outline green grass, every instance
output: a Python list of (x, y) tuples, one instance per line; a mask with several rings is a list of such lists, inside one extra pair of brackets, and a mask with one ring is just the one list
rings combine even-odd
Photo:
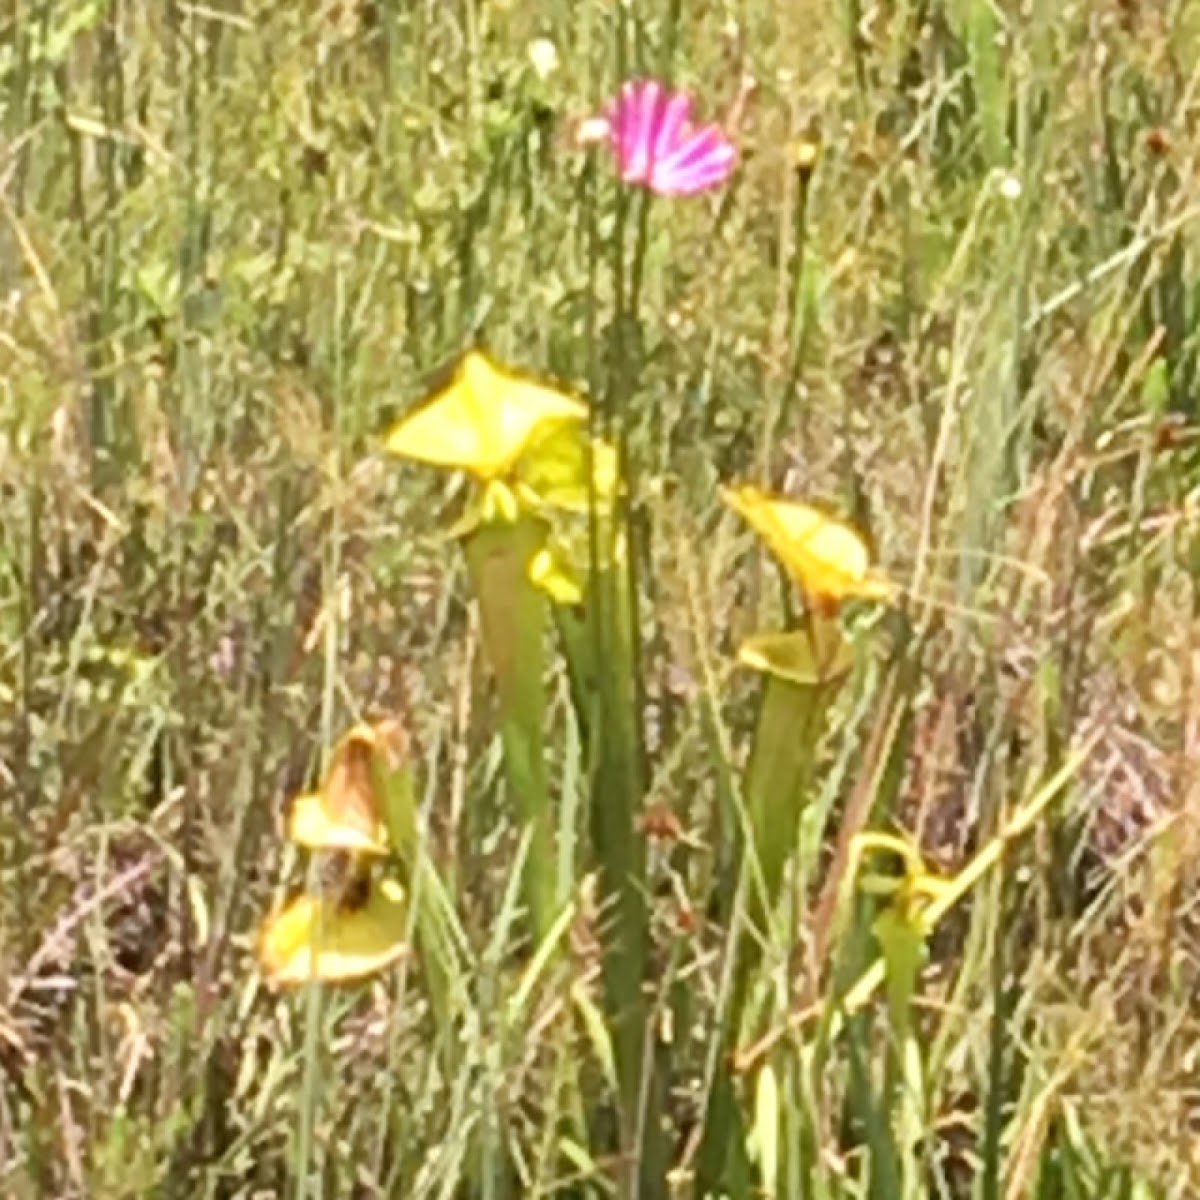
[[(1188, 1197), (1200, 1191), (1196, 744), (1200, 345), (1200, 11), (1193, 3), (577, 3), (15, 1), (0, 13), (0, 1188), (4, 1196), (713, 1196), (979, 1198)], [(558, 643), (547, 647), (543, 730), (503, 726), (464, 555), (444, 537), (466, 494), (457, 481), (381, 455), (381, 434), (479, 340), (502, 361), (585, 394), (628, 455), (637, 603), (606, 583), (574, 653), (603, 648), (594, 709), (574, 702)], [(305, 866), (281, 837), (283, 813), (354, 718), (399, 713), (413, 736), (423, 856), (408, 862), (417, 955), (355, 988), (272, 993), (256, 973), (253, 938), (265, 912), (304, 883)], [(717, 497), (734, 480), (823, 501), (856, 521), (906, 595), (898, 610), (855, 613), (856, 665), (805, 743), (747, 770), (765, 681), (733, 661), (743, 636), (784, 623), (775, 566)], [(710, 198), (644, 204), (571, 147), (570, 128), (635, 71), (663, 74), (696, 91), (703, 117), (723, 118), (750, 75), (735, 182)], [(856, 893), (846, 857), (859, 830), (904, 830), (944, 876), (964, 868), (1057, 775), (1054, 796), (921, 945), (892, 930), (916, 975), (869, 993), (886, 898)], [(523, 831), (510, 746), (543, 738), (553, 830)], [(560, 69), (539, 79), (527, 55), (533, 37), (555, 42)], [(684, 836), (642, 836), (646, 810), (672, 813)], [(794, 141), (820, 136), (812, 178), (795, 172)], [(531, 924), (521, 880), (556, 898)]]

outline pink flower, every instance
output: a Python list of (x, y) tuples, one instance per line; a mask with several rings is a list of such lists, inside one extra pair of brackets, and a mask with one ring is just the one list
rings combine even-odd
[(710, 190), (723, 184), (733, 169), (737, 156), (735, 147), (716, 124), (696, 128), (691, 121), (692, 98), (685, 92), (671, 92), (655, 80), (627, 81), (605, 117), (586, 122), (580, 133), (584, 141), (607, 137), (616, 157), (623, 182), (644, 186), (660, 196), (688, 196)]

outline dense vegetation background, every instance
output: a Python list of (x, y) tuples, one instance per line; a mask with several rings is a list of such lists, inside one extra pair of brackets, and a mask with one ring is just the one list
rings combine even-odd
[[(651, 1051), (663, 1059), (653, 1118), (670, 1177), (639, 1194), (691, 1194), (704, 1123), (727, 1121), (732, 1196), (1193, 1196), (1200, 1190), (1196, 596), (1200, 5), (1184, 0), (574, 2), (6, 0), (0, 15), (0, 1187), (6, 1197), (634, 1195), (619, 1159), (600, 1031), (579, 1016), (599, 969), (587, 920), (526, 994), (531, 948), (509, 884), (520, 832), (503, 782), (489, 679), (460, 553), (446, 537), (462, 493), (447, 477), (383, 459), (379, 436), (474, 341), (509, 363), (588, 394), (600, 343), (622, 347), (625, 428), (638, 479), (648, 789)], [(821, 1047), (799, 1022), (734, 1081), (738, 1115), (708, 1105), (723, 1034), (722, 799), (745, 758), (762, 683), (731, 660), (774, 581), (716, 489), (740, 477), (823, 501), (857, 521), (908, 598), (875, 656), (843, 694), (819, 753), (808, 834), (828, 847), (851, 810), (911, 835), (942, 873), (958, 871), (1040, 784), (1086, 746), (1061, 795), (934, 937), (914, 1012), (923, 1096), (906, 1103), (880, 1004)], [(279, 836), (283, 813), (350, 719), (400, 712), (412, 735), (430, 845), (469, 946), (452, 1021), (429, 1005), (419, 959), (353, 989), (276, 994), (262, 986), (252, 952), (260, 918), (304, 873)], [(608, 164), (575, 148), (573, 126), (639, 71), (691, 88), (705, 117), (730, 121), (742, 162), (725, 190), (625, 217)], [(587, 897), (586, 797), (563, 686), (552, 714), (566, 873)], [(782, 942), (758, 972), (760, 1033), (839, 995), (835, 977), (816, 995)], [(608, 248), (623, 236), (642, 265), (636, 320), (625, 309)], [(797, 884), (799, 946), (821, 889), (817, 872)], [(779, 1171), (768, 1173), (767, 1125), (782, 1131)], [(796, 169), (804, 145), (820, 145), (815, 170)]]

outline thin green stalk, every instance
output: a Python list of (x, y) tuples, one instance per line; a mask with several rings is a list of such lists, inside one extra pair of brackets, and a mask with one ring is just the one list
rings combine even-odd
[[(320, 1049), (323, 991), (314, 980), (306, 985), (304, 1040), (304, 1062), (298, 1154), (297, 1197), (322, 1196), (324, 1178), (314, 1126), (321, 1106)], [(329, 520), (322, 563), (323, 676), (319, 719), (323, 745), (331, 746), (335, 735), (335, 710), (342, 629), (339, 604), (342, 542), (342, 522), (340, 506), (332, 503), (329, 509)], [(329, 424), (341, 447), (345, 408), (346, 366), (343, 342), (346, 311), (346, 290), (342, 257), (336, 255), (329, 332), (331, 343), (332, 377)], [(337, 490), (343, 467), (340, 450), (333, 458), (335, 476), (331, 486)], [(317, 1168), (310, 1183), (310, 1166), (315, 1162)]]
[[(37, 719), (36, 674), (38, 636), (34, 625), (46, 590), (43, 527), (45, 511), (44, 491), (40, 483), (30, 488), (26, 501), (26, 542), (23, 571), (16, 567), (19, 644), (19, 695), (13, 763), (21, 806), (16, 812), (33, 813), (37, 797), (33, 730)], [(31, 849), (36, 840), (26, 819), (5, 820), (5, 834), (11, 837), (11, 850), (15, 871), (14, 904), (17, 927), (15, 946), (20, 962), (29, 962), (41, 935), (34, 914), (33, 894), (37, 872), (29, 866), (33, 861)], [(48, 1141), (54, 1120), (31, 1120), (31, 1133), (25, 1144), (30, 1161), (30, 1174), (44, 1194), (51, 1194), (53, 1169)], [(29, 1099), (35, 1101), (39, 1117), (51, 1109), (44, 1095), (50, 1080), (50, 1069), (36, 1064), (23, 1086)]]
[(995, 892), (998, 902), (998, 910), (992, 925), (992, 951), (990, 963), (991, 1003), (988, 1047), (987, 1088), (979, 1156), (981, 1165), (979, 1189), (979, 1200), (1000, 1200), (1001, 1184), (1002, 1144), (1007, 1078), (1005, 1049), (1009, 1038), (1008, 1022), (1011, 1015), (1011, 1005), (1007, 1002), (1005, 976), (1007, 967), (1006, 940), (1004, 936), (1005, 918), (1009, 889), (1003, 860), (997, 865), (1000, 876)]
[(805, 289), (807, 257), (809, 201), (817, 151), (815, 143), (802, 142), (794, 149), (797, 156), (795, 175), (797, 183), (797, 197), (794, 218), (791, 272), (788, 371), (781, 407), (785, 413), (787, 400), (795, 394), (804, 359), (808, 330), (808, 296)]
[[(87, 298), (83, 353), (91, 381), (86, 420), (93, 466), (93, 486), (100, 495), (117, 476), (119, 457), (116, 447), (117, 415), (113, 410), (114, 382), (104, 360), (105, 350), (108, 343), (107, 315), (101, 301), (103, 270), (98, 271), (94, 247), (95, 235), (87, 194), (82, 135), (66, 124), (66, 107), (62, 110), (64, 133), (70, 147), (70, 169), (72, 188), (72, 218), (80, 240), (80, 255)], [(61, 69), (58, 73), (58, 85), (65, 100), (70, 94), (69, 73)]]
[(391, 845), (399, 861), (401, 879), (408, 897), (412, 935), (418, 951), (425, 985), (437, 1029), (442, 1036), (454, 1034), (454, 1013), (466, 1007), (466, 989), (462, 979), (466, 939), (459, 924), (453, 901), (429, 854), (421, 835), (412, 765), (406, 762), (397, 770), (386, 773), (377, 783), (384, 798), (383, 811)]
[(866, 106), (867, 79), (863, 37), (860, 33), (863, 17), (861, 0), (846, 0), (844, 5), (846, 34), (853, 58), (857, 97), (860, 105)]
[(788, 335), (785, 372), (778, 388), (772, 388), (764, 416), (759, 449), (759, 467), (760, 485), (766, 489), (772, 486), (772, 452), (784, 429), (791, 397), (795, 395), (796, 386), (803, 363), (807, 328), (807, 297), (804, 286), (808, 230), (808, 208), (813, 162), (805, 159), (797, 164), (795, 171), (797, 194), (793, 213), (792, 250), (789, 266), (788, 301)]
[(632, 326), (620, 329), (621, 341), (620, 349), (622, 366), (627, 368), (627, 357), (629, 350), (627, 335), (634, 331), (640, 332), (637, 325), (648, 245), (650, 221), (653, 197), (649, 189), (643, 189), (637, 194), (636, 204), (637, 210), (635, 240), (630, 266), (630, 277), (628, 295), (628, 309)]
[[(637, 1134), (634, 1118), (640, 1107), (642, 1066), (646, 1021), (642, 984), (645, 975), (648, 914), (644, 893), (646, 847), (635, 825), (644, 785), (641, 764), (640, 724), (635, 709), (635, 685), (632, 675), (627, 574), (618, 568), (594, 574), (589, 592), (598, 660), (608, 664), (598, 681), (596, 730), (593, 745), (590, 821), (591, 838), (600, 873), (605, 951), (602, 963), (607, 1008), (618, 1072), (623, 1152), (631, 1157)], [(623, 1187), (623, 1195), (639, 1195), (635, 1160), (630, 1162), (631, 1175)]]

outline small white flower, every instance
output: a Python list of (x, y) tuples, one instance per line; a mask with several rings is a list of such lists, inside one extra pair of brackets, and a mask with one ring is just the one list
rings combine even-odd
[(1007, 200), (1016, 201), (1022, 194), (1022, 185), (1018, 177), (1012, 174), (1004, 174), (1000, 180), (999, 185), (1000, 195)]
[(612, 126), (608, 117), (594, 116), (580, 120), (576, 130), (576, 142), (581, 147), (596, 144), (607, 140), (610, 135)]
[(539, 78), (545, 80), (559, 67), (559, 58), (557, 49), (554, 43), (548, 38), (537, 38), (529, 43), (528, 54), (531, 65)]

